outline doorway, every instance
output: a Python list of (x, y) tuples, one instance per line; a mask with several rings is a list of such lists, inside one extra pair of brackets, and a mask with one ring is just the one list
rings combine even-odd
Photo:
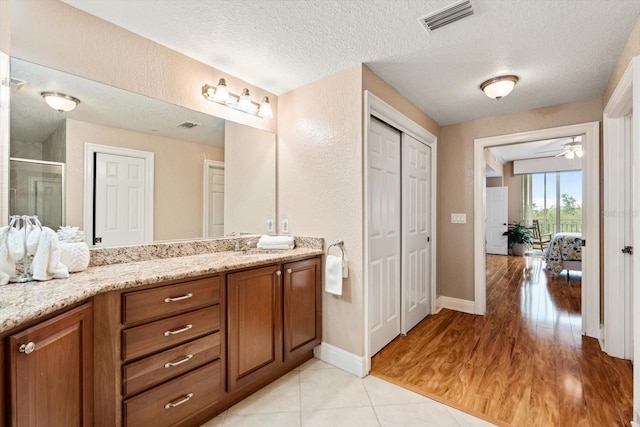
[[(640, 267), (634, 260), (634, 244), (639, 238), (640, 219), (638, 214), (639, 204), (636, 187), (640, 171), (640, 127), (634, 110), (640, 108), (636, 85), (640, 79), (640, 57), (634, 57), (613, 93), (604, 111), (604, 181), (607, 185), (604, 191), (604, 257), (606, 261), (604, 269), (604, 349), (609, 355), (633, 361), (640, 348), (638, 328), (633, 327), (638, 324), (637, 316), (639, 301), (636, 283)], [(640, 370), (634, 370), (634, 408), (636, 415), (640, 409)]]
[(583, 260), (592, 260), (582, 263), (582, 329), (588, 336), (599, 338), (600, 304), (599, 273), (600, 269), (599, 194), (599, 122), (586, 123), (479, 139), (475, 139), (474, 154), (474, 209), (476, 213), (474, 217), (474, 269), (475, 299), (474, 306), (475, 314), (486, 314), (486, 286), (484, 238), (486, 232), (484, 220), (485, 216), (485, 162), (484, 149), (489, 147), (556, 138), (561, 138), (571, 135), (584, 135), (583, 184), (583, 220), (582, 231), (583, 239), (586, 243), (582, 250)]
[(87, 242), (90, 247), (100, 247), (119, 246), (145, 243), (153, 241), (153, 195), (154, 153), (117, 147), (85, 143), (85, 170), (84, 226)]
[[(435, 230), (433, 226), (435, 191), (435, 136), (430, 133), (369, 92), (365, 90), (365, 261), (365, 360), (364, 373), (369, 372), (371, 356), (396, 336), (407, 331), (428, 314), (434, 312), (435, 252), (431, 248), (435, 241)], [(375, 335), (384, 329), (384, 339)], [(384, 248), (385, 253), (377, 253)]]
[(204, 160), (204, 190), (203, 205), (204, 209), (203, 222), (203, 238), (224, 236), (224, 213), (225, 163), (220, 161)]

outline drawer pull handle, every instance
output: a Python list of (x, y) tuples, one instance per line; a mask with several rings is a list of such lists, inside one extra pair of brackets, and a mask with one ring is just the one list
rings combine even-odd
[(185, 294), (185, 295), (177, 297), (168, 297), (164, 299), (164, 302), (167, 303), (175, 302), (185, 300), (190, 298), (194, 296), (192, 295), (194, 294), (190, 293)]
[(165, 409), (169, 409), (177, 407), (187, 402), (192, 398), (194, 394), (193, 393), (189, 393), (179, 400), (171, 402), (170, 402), (164, 405)]
[(164, 367), (167, 368), (178, 366), (186, 362), (187, 362), (193, 358), (193, 354), (188, 354), (187, 356), (182, 359), (179, 360), (174, 362), (169, 362), (165, 363)]
[(165, 331), (164, 334), (165, 337), (182, 333), (187, 331), (191, 329), (194, 326), (191, 324), (189, 324), (184, 327), (180, 329), (174, 330)]

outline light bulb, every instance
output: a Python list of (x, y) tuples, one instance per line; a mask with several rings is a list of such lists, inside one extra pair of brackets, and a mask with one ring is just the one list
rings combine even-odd
[(252, 106), (249, 90), (245, 88), (239, 98), (238, 107), (240, 109), (244, 111), (250, 111)]
[(221, 103), (227, 103), (229, 99), (229, 93), (227, 88), (225, 79), (221, 78), (215, 90), (214, 101)]
[(259, 109), (258, 115), (263, 118), (272, 118), (273, 116), (272, 110), (271, 106), (269, 102), (269, 99), (266, 95), (263, 99)]
[(577, 150), (576, 153), (575, 153), (578, 158), (582, 158), (584, 154), (584, 152), (580, 149), (581, 150)]
[(572, 159), (573, 159), (575, 155), (573, 151), (568, 151), (565, 155), (566, 158), (571, 160)]

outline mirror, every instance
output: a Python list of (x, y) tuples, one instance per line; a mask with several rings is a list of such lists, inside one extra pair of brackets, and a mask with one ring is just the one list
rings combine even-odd
[[(152, 184), (144, 190), (153, 196), (153, 207), (147, 216), (153, 241), (188, 239), (246, 233), (268, 233), (267, 224), (275, 222), (275, 134), (232, 122), (18, 59), (11, 58), (10, 151), (11, 160), (10, 206), (13, 214), (34, 214), (46, 219), (55, 230), (61, 224), (85, 228), (89, 245), (93, 239), (93, 229), (100, 229), (100, 208), (94, 213), (93, 189), (96, 188), (96, 201), (103, 193), (97, 186), (100, 178), (93, 173), (98, 157), (86, 157), (87, 144), (126, 154), (130, 151), (152, 153), (153, 175)], [(59, 112), (48, 106), (40, 94), (45, 91), (65, 93), (81, 100), (76, 108), (68, 112)], [(42, 189), (51, 190), (41, 182), (51, 182), (51, 169), (56, 169), (63, 178), (62, 187), (44, 197)], [(107, 230), (123, 215), (106, 209)], [(139, 242), (119, 241), (115, 239), (95, 246), (117, 246)], [(146, 206), (146, 199), (142, 198), (134, 206)], [(106, 198), (111, 197), (110, 190), (105, 190)], [(125, 212), (131, 218), (131, 208)]]

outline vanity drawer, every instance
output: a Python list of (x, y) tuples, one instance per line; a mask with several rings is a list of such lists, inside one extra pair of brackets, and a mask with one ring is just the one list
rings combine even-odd
[(124, 401), (124, 425), (133, 427), (146, 426), (160, 427), (165, 426), (171, 426), (176, 424), (219, 399), (223, 395), (221, 361), (216, 361), (205, 366), (152, 389), (139, 395)]
[(220, 310), (220, 304), (210, 307), (186, 313), (140, 326), (127, 329), (123, 331), (122, 346), (122, 359), (126, 361), (177, 345), (197, 337), (219, 330), (221, 321)]
[(128, 324), (168, 315), (187, 310), (214, 304), (220, 302), (221, 276), (213, 277), (145, 290), (125, 293), (123, 297), (123, 323)]
[(220, 342), (220, 331), (206, 336), (132, 363), (123, 366), (123, 393), (125, 397), (133, 395), (181, 374), (219, 358), (221, 349)]

